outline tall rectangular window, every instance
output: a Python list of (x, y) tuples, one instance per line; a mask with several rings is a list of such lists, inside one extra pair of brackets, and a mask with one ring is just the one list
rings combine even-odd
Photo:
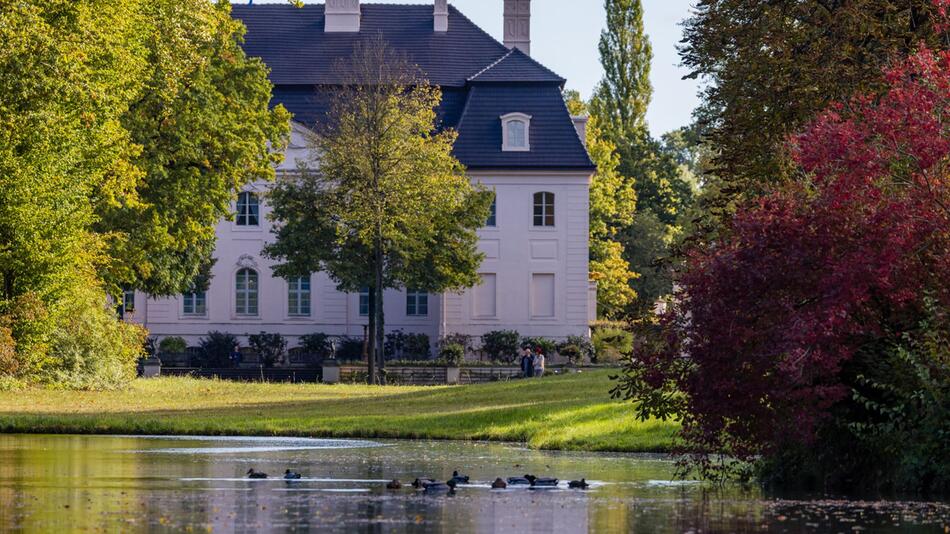
[(490, 214), (486, 222), (485, 227), (497, 227), (497, 197), (492, 203), (490, 209)]
[(413, 291), (407, 291), (407, 299), (406, 312), (407, 316), (428, 316), (428, 294), (423, 292)]
[(364, 287), (360, 289), (359, 296), (359, 316), (369, 316), (369, 300), (370, 292), (369, 287), (364, 286)]
[(126, 313), (133, 313), (135, 310), (135, 294), (134, 290), (125, 290), (123, 293), (123, 311)]
[(496, 301), (497, 295), (497, 276), (493, 273), (484, 273), (480, 275), (481, 280), (480, 284), (473, 289), (473, 301), (474, 306), (473, 315), (479, 318), (492, 318), (497, 316), (497, 305)]
[(250, 192), (241, 192), (238, 197), (237, 205), (236, 224), (239, 226), (259, 226), (259, 214), (260, 208), (258, 195)]
[(555, 316), (555, 274), (533, 274), (531, 282), (531, 316), (541, 318), (551, 318)]
[(191, 316), (206, 316), (206, 294), (203, 290), (190, 293), (186, 293), (182, 295), (183, 309), (183, 314)]
[(534, 204), (533, 209), (533, 224), (537, 227), (551, 227), (555, 226), (555, 197), (554, 193), (548, 192), (536, 192), (533, 197)]
[(300, 317), (310, 316), (311, 312), (311, 287), (310, 276), (304, 277), (293, 277), (288, 280), (288, 314), (291, 316), (302, 316)]
[(236, 295), (236, 314), (242, 316), (258, 316), (258, 274), (254, 269), (244, 268), (237, 272), (235, 283)]

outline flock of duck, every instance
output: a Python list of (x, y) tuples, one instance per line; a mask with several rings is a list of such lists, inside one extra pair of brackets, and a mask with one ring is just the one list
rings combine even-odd
[[(421, 490), (427, 494), (453, 494), (457, 486), (463, 484), (469, 484), (470, 477), (461, 475), (458, 471), (454, 471), (451, 478), (444, 483), (428, 477), (416, 478), (410, 485), (417, 490)], [(491, 485), (491, 489), (505, 489), (510, 486), (519, 487), (526, 487), (530, 489), (542, 489), (557, 488), (559, 483), (558, 478), (546, 477), (539, 477), (529, 474), (520, 477), (496, 478)], [(572, 489), (586, 489), (591, 486), (583, 479), (569, 481), (568, 487)], [(268, 475), (251, 468), (247, 473), (247, 479), (267, 479)], [(298, 480), (302, 478), (301, 474), (287, 469), (283, 476), (284, 480)], [(387, 490), (399, 490), (403, 488), (403, 484), (396, 478), (386, 484)]]

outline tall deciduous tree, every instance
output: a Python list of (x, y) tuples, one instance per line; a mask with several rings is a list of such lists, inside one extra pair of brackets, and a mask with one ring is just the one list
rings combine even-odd
[(269, 108), (271, 89), (266, 66), (258, 59), (247, 58), (241, 47), (245, 27), (230, 16), (230, 2), (201, 0), (156, 0), (142, 3), (142, 14), (145, 27), (143, 46), (149, 63), (144, 86), (122, 117), (122, 124), (141, 148), (133, 163), (141, 173), (132, 190), (125, 196), (101, 195), (97, 200), (99, 220), (94, 228), (107, 237), (110, 260), (103, 273), (113, 287), (137, 288), (157, 296), (185, 292), (209, 266), (215, 242), (215, 225), (229, 215), (232, 198), (250, 181), (272, 179), (289, 129), (289, 114), (280, 106)]
[(326, 271), (344, 292), (367, 286), (371, 288), (372, 335), (376, 354), (370, 356), (369, 380), (376, 383), (374, 360), (382, 369), (385, 326), (383, 292), (392, 287), (434, 292), (465, 289), (480, 283), (476, 270), (483, 257), (477, 250), (477, 230), (487, 221), (493, 194), (481, 187), (472, 185), (461, 164), (450, 154), (457, 134), (452, 130), (435, 131), (436, 109), (442, 97), (439, 88), (429, 85), (418, 68), (378, 38), (356, 46), (352, 57), (336, 66), (342, 85), (326, 89), (317, 98), (329, 98), (330, 110), (324, 122), (314, 125), (313, 147), (318, 155), (319, 172), (304, 172), (300, 178), (282, 181), (271, 196), (277, 239), (266, 253), (283, 261), (274, 271), (281, 275)]

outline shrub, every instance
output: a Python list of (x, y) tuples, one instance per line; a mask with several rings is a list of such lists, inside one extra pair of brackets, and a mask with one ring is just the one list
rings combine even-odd
[(458, 333), (452, 333), (454, 334), (449, 334), (443, 337), (439, 340), (438, 345), (440, 352), (443, 347), (450, 344), (455, 344), (460, 345), (463, 349), (464, 354), (469, 354), (474, 352), (474, 341), (472, 336)]
[(586, 360), (594, 360), (594, 348), (591, 340), (584, 336), (568, 336), (565, 342), (559, 345), (558, 352), (569, 359), (570, 363), (577, 365), (582, 363)]
[(633, 334), (625, 330), (613, 328), (605, 328), (595, 332), (592, 337), (592, 343), (594, 350), (594, 357), (597, 363), (617, 363), (623, 358), (631, 353), (633, 349)]
[(196, 363), (199, 367), (225, 367), (231, 365), (231, 355), (238, 343), (237, 339), (233, 334), (212, 331), (207, 334), (207, 337), (201, 339), (199, 344), (201, 351)]
[(361, 338), (347, 337), (341, 337), (337, 344), (336, 357), (337, 359), (349, 361), (362, 359), (363, 355), (363, 347), (364, 343)]
[(19, 362), (16, 356), (15, 346), (15, 342), (12, 336), (12, 330), (6, 327), (0, 326), (0, 376), (15, 376), (19, 368)]
[(163, 354), (178, 354), (185, 353), (187, 348), (187, 343), (182, 337), (174, 336), (170, 336), (162, 339), (159, 345), (159, 351)]
[(146, 355), (150, 357), (156, 356), (158, 353), (158, 346), (156, 338), (152, 336), (150, 336), (145, 339), (143, 349)]
[(521, 349), (528, 348), (534, 352), (539, 346), (545, 355), (550, 356), (556, 352), (557, 348), (557, 344), (552, 340), (541, 337), (523, 337), (520, 345)]
[(387, 359), (417, 359), (422, 360), (431, 358), (431, 348), (430, 339), (428, 335), (420, 333), (406, 333), (401, 330), (396, 330), (386, 334), (384, 345), (384, 354)]
[(516, 358), (519, 348), (520, 335), (517, 331), (509, 330), (502, 330), (488, 332), (482, 336), (482, 343), (481, 350), (487, 354), (491, 359), (511, 362)]
[(261, 361), (265, 367), (273, 367), (275, 363), (281, 360), (286, 351), (287, 345), (287, 340), (279, 334), (274, 333), (272, 334), (261, 332), (260, 334), (250, 335), (248, 339), (250, 347), (260, 356)]
[(452, 365), (458, 365), (464, 360), (465, 350), (463, 346), (457, 343), (446, 343), (440, 349), (440, 359), (446, 363)]
[(326, 334), (318, 333), (312, 334), (301, 336), (300, 345), (301, 349), (306, 353), (314, 356), (318, 358), (326, 358), (330, 357), (332, 351), (330, 337)]

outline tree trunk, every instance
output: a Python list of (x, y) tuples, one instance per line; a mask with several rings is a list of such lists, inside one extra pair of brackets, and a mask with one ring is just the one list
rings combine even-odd
[(382, 385), (386, 385), (384, 343), (385, 329), (384, 327), (385, 323), (383, 301), (383, 255), (381, 241), (377, 239), (375, 254), (375, 259), (376, 299), (377, 305), (376, 310), (377, 316), (376, 327), (376, 350), (378, 357), (379, 378)]
[(368, 324), (364, 341), (364, 356), (366, 357), (368, 368), (367, 383), (374, 386), (377, 382), (377, 376), (375, 352), (376, 350), (376, 303), (375, 299), (376, 293), (374, 286), (370, 286), (368, 301)]

